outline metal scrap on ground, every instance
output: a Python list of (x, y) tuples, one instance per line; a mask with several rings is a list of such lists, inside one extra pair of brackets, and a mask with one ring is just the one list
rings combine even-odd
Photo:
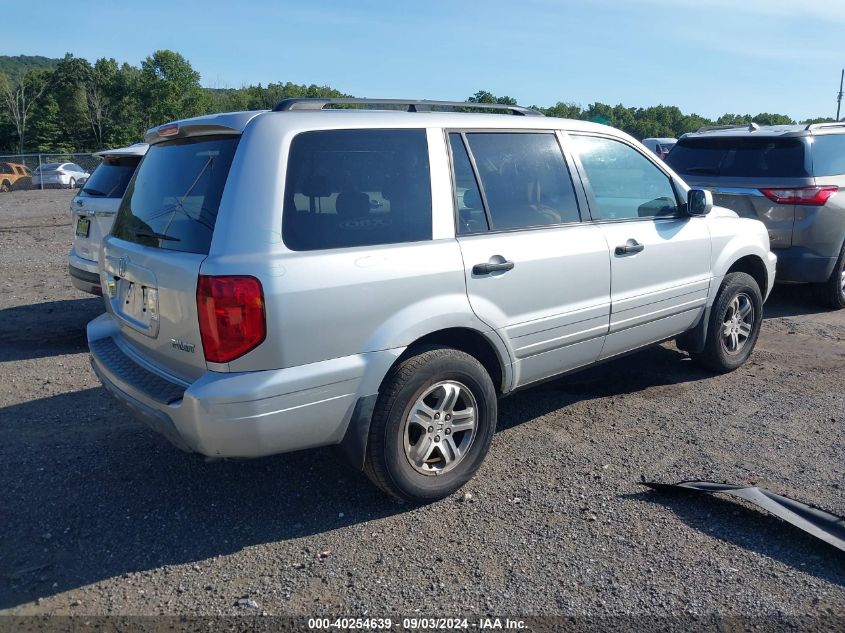
[(724, 493), (744, 499), (798, 528), (845, 552), (845, 518), (830, 513), (778, 494), (753, 486), (726, 484), (704, 481), (685, 481), (674, 484), (641, 481), (641, 484), (655, 490), (663, 492), (687, 492)]

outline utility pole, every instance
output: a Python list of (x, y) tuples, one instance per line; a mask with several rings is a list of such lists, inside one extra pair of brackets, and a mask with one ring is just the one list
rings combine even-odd
[(840, 87), (837, 98), (837, 108), (836, 121), (838, 122), (840, 119), (840, 110), (843, 97), (843, 81), (845, 81), (845, 69), (843, 69), (840, 80)]

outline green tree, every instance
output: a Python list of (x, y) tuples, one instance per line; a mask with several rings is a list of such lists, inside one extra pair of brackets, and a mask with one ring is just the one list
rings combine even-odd
[(200, 74), (192, 68), (189, 62), (181, 54), (168, 50), (158, 50), (141, 63), (140, 97), (144, 126), (150, 127), (172, 120), (200, 115), (208, 111), (210, 102), (209, 94), (200, 86)]
[(27, 70), (13, 79), (8, 77), (4, 74), (0, 74), (0, 102), (14, 131), (17, 142), (18, 152), (23, 153), (29, 123), (36, 106), (50, 85), (51, 73), (43, 70)]
[(59, 128), (59, 134), (63, 148), (92, 149), (93, 137), (89, 122), (86, 88), (90, 81), (93, 70), (88, 60), (77, 58), (68, 53), (56, 66), (52, 74), (52, 80), (48, 92), (61, 107), (56, 115)]
[(563, 102), (559, 101), (555, 105), (548, 108), (539, 108), (540, 111), (547, 116), (571, 119), (578, 119), (582, 118), (583, 113), (580, 105), (568, 102)]

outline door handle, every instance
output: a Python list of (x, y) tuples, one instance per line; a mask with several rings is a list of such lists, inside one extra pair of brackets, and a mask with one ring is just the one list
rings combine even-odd
[(628, 239), (625, 245), (616, 246), (615, 251), (615, 255), (620, 256), (630, 254), (638, 253), (643, 251), (645, 247), (644, 245), (639, 243), (634, 239)]
[(473, 266), (472, 271), (473, 275), (486, 275), (500, 271), (508, 271), (514, 268), (514, 263), (511, 261), (506, 261), (499, 263), (487, 263), (477, 264)]

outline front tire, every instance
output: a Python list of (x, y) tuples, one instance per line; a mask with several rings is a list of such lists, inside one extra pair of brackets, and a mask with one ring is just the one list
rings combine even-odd
[(387, 376), (378, 397), (370, 428), (364, 472), (375, 485), (396, 499), (418, 503), (431, 501), (448, 496), (463, 486), (477, 471), (489, 449), (496, 426), (497, 412), (497, 395), (489, 374), (477, 359), (456, 349), (434, 346), (420, 350), (400, 363)]
[(0, 184), (0, 192), (5, 193), (11, 191), (11, 183), (7, 180), (3, 180)]
[(830, 278), (825, 282), (816, 285), (815, 288), (817, 298), (820, 304), (826, 307), (836, 309), (841, 309), (845, 308), (845, 244), (843, 244), (840, 254)]
[(746, 273), (737, 272), (726, 275), (710, 314), (705, 346), (701, 352), (692, 354), (693, 359), (708, 369), (720, 373), (729, 373), (744, 364), (754, 349), (761, 329), (763, 313), (763, 303), (761, 291), (755, 279)]

